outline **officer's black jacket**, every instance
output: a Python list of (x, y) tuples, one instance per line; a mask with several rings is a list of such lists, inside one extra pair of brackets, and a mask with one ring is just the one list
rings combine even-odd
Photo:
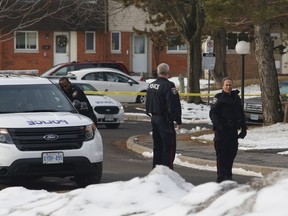
[(71, 84), (71, 88), (68, 93), (66, 91), (65, 93), (66, 95), (70, 100), (72, 102), (75, 100), (77, 100), (81, 102), (86, 102), (89, 110), (85, 111), (86, 110), (82, 111), (80, 109), (79, 113), (88, 117), (96, 124), (97, 122), (97, 117), (95, 115), (92, 107), (84, 92), (78, 86)]
[(146, 113), (148, 113), (154, 115), (160, 115), (164, 117), (169, 121), (171, 122), (175, 121), (178, 125), (182, 124), (181, 115), (181, 106), (178, 92), (175, 87), (175, 84), (167, 79), (163, 77), (159, 77), (155, 81), (151, 83), (147, 89), (146, 106)]
[(245, 130), (247, 129), (245, 116), (244, 113), (239, 95), (238, 96), (239, 92), (238, 90), (233, 90), (230, 95), (226, 93), (223, 90), (222, 92), (215, 95), (214, 101), (211, 107), (211, 109), (209, 113), (210, 118), (212, 121), (214, 127), (214, 131), (216, 129), (220, 129), (224, 127), (233, 127), (237, 129), (242, 128), (240, 129)]

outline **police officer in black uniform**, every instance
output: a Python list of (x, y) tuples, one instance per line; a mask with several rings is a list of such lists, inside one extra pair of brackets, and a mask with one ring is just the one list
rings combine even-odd
[[(247, 135), (247, 130), (246, 121), (241, 101), (238, 90), (232, 90), (233, 86), (233, 82), (231, 78), (226, 77), (222, 81), (222, 92), (215, 95), (209, 114), (213, 124), (214, 135), (214, 145), (216, 153), (217, 165), (217, 182), (221, 182), (225, 180), (232, 180), (232, 168), (234, 160), (237, 154), (238, 148), (238, 138), (243, 138)], [(241, 129), (241, 131), (238, 135), (238, 129)]]
[(75, 101), (84, 102), (87, 104), (88, 108), (87, 110), (78, 110), (80, 114), (84, 115), (88, 117), (97, 125), (97, 118), (90, 103), (85, 94), (78, 86), (72, 84), (67, 77), (61, 77), (59, 80), (59, 84), (62, 90), (70, 100), (73, 104)]
[(178, 123), (177, 124), (177, 129), (180, 129), (180, 125), (182, 124), (181, 115), (181, 106), (178, 92), (175, 87), (175, 83), (168, 81), (169, 75), (169, 64), (163, 63), (158, 65), (157, 69), (157, 73), (158, 77), (155, 81), (150, 84), (147, 90), (146, 105), (146, 113), (151, 116), (152, 131), (153, 133), (153, 168), (157, 165), (163, 165), (167, 166), (171, 169), (173, 169), (173, 163), (175, 158), (176, 148), (176, 134), (174, 126), (174, 122)]

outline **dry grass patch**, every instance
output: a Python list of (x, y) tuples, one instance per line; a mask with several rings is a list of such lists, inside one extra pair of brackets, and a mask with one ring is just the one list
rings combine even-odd
[[(211, 130), (204, 130), (200, 131), (194, 132), (190, 134), (178, 134), (177, 137), (177, 141), (192, 142), (203, 145), (213, 145), (213, 141), (209, 141), (197, 138), (198, 137), (199, 137), (206, 134), (213, 134), (213, 131)], [(193, 137), (193, 139), (190, 138)]]

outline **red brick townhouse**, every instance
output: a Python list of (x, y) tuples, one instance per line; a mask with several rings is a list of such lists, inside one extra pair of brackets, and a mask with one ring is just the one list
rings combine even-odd
[[(133, 32), (133, 27), (140, 28), (151, 28), (144, 22), (147, 15), (134, 7), (117, 11), (118, 5), (114, 2), (109, 0), (107, 5), (110, 6), (108, 10), (104, 9), (106, 5), (103, 5), (103, 11), (108, 11), (108, 19), (105, 18), (106, 13), (97, 13), (98, 17), (87, 22), (81, 25), (77, 25), (77, 22), (61, 20), (57, 19), (53, 16), (45, 18), (31, 26), (10, 33), (7, 40), (2, 39), (0, 43), (0, 70), (37, 70), (41, 74), (48, 69), (59, 63), (74, 61), (120, 61), (124, 63), (128, 69), (137, 73), (144, 73), (150, 77), (153, 69), (155, 69), (158, 63), (165, 62), (169, 63), (173, 75), (181, 74), (187, 76), (187, 58), (185, 46), (161, 47), (155, 47), (146, 35), (138, 35)], [(232, 77), (236, 79), (240, 78), (240, 57), (235, 51), (235, 45), (237, 41), (237, 32), (230, 34), (232, 39), (227, 48), (227, 71)], [(254, 78), (258, 77), (257, 67), (253, 51), (253, 44), (251, 44), (251, 54), (248, 54), (246, 58), (245, 72), (249, 78)], [(282, 60), (280, 65), (282, 65), (282, 73), (287, 73), (288, 69), (283, 67), (287, 64)], [(6, 25), (13, 21), (7, 20), (0, 25)], [(8, 33), (2, 29), (1, 35)], [(99, 16), (104, 16), (102, 20)]]
[[(131, 7), (118, 13), (109, 13), (112, 14), (109, 19), (109, 28), (110, 34), (114, 34), (114, 38), (119, 38), (118, 54), (119, 56), (126, 55), (128, 62), (126, 63), (132, 71), (146, 73), (150, 75), (152, 70), (156, 68), (157, 64), (163, 62), (167, 62), (174, 76), (180, 74), (187, 76), (187, 60), (186, 47), (182, 45), (177, 46), (155, 47), (146, 35), (138, 35), (133, 31), (133, 27), (140, 29), (154, 28), (144, 23), (148, 15), (134, 7)], [(235, 46), (239, 40), (239, 38), (243, 38), (243, 33), (239, 32), (229, 32), (227, 35), (227, 55), (226, 64), (228, 75), (235, 79), (241, 79), (241, 57), (235, 52)], [(245, 78), (258, 78), (258, 73), (257, 64), (254, 53), (254, 43), (250, 42), (250, 53), (245, 56)], [(288, 55), (284, 54), (284, 55), (275, 54), (275, 58), (276, 68), (278, 69), (278, 73), (288, 74)], [(274, 33), (272, 34), (274, 41), (274, 46), (281, 44), (280, 35), (279, 33)], [(207, 52), (207, 41), (203, 43), (203, 52)], [(244, 37), (248, 37), (248, 33), (244, 33)]]
[[(22, 17), (16, 19), (2, 18), (0, 25), (1, 29), (0, 52), (0, 70), (37, 70), (40, 74), (58, 63), (73, 61), (92, 61), (105, 59), (105, 55), (107, 47), (106, 40), (107, 37), (106, 24), (103, 20), (107, 12), (103, 13), (98, 12), (97, 18), (91, 18), (85, 21), (79, 21), (80, 19), (77, 15), (77, 11), (69, 7), (63, 7), (58, 11), (48, 16), (33, 24), (19, 28), (18, 26)], [(39, 10), (36, 14), (32, 14), (28, 19), (33, 20), (42, 12), (44, 16), (48, 9), (41, 11), (36, 8), (34, 10)], [(56, 1), (53, 1), (50, 10), (54, 10), (58, 6)], [(30, 4), (35, 6), (35, 1), (22, 1), (24, 5)], [(106, 11), (104, 3), (97, 8), (102, 11)], [(86, 5), (83, 3), (84, 7), (89, 7), (89, 1)], [(62, 1), (70, 5), (69, 0)], [(21, 5), (21, 0), (16, 2)]]

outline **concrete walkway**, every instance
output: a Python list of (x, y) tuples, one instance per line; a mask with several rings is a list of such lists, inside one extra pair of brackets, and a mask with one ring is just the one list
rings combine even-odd
[[(276, 149), (272, 149), (268, 150), (255, 150), (245, 151), (239, 150), (235, 160), (233, 168), (241, 168), (247, 171), (251, 171), (265, 175), (275, 171), (286, 170), (288, 171), (288, 157), (286, 156), (277, 154), (278, 150)], [(216, 167), (216, 159), (214, 147), (213, 145), (205, 144), (198, 143), (190, 139), (188, 134), (178, 134), (177, 137), (177, 150), (176, 154), (178, 154), (177, 158), (183, 162), (187, 162), (194, 165), (203, 166)], [(145, 152), (152, 152), (153, 145), (152, 138), (149, 134), (145, 135), (138, 135), (130, 137), (127, 141), (127, 148), (139, 154), (143, 154)], [(149, 121), (148, 117), (144, 115), (128, 114), (124, 116), (126, 120)]]

